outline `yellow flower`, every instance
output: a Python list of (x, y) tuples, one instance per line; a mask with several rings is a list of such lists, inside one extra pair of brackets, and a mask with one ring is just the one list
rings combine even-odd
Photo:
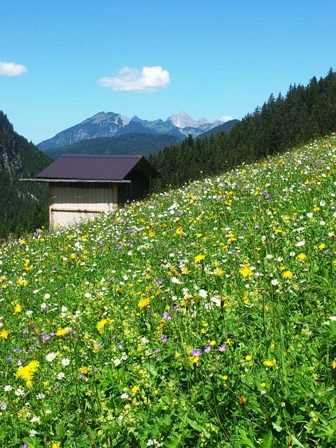
[(195, 257), (195, 262), (198, 263), (205, 259), (205, 255), (200, 254), (196, 256)]
[(242, 405), (244, 405), (246, 402), (247, 401), (244, 395), (243, 395), (239, 397), (239, 403)]
[(146, 307), (150, 304), (150, 299), (146, 298), (147, 299), (142, 299), (138, 302), (138, 306), (141, 310), (142, 309)]
[(20, 365), (16, 374), (17, 377), (20, 377), (26, 381), (26, 387), (31, 388), (33, 384), (32, 381), (34, 373), (36, 372), (39, 366), (39, 362), (35, 360), (34, 360), (25, 366)]
[(216, 268), (214, 271), (214, 274), (217, 276), (222, 276), (224, 274), (224, 270), (220, 268)]
[(7, 339), (10, 333), (11, 332), (5, 329), (4, 329), (2, 330), (1, 330), (0, 334), (0, 338)]
[(244, 277), (245, 277), (252, 274), (251, 268), (249, 266), (245, 265), (239, 269), (240, 274)]
[(140, 387), (136, 385), (134, 385), (131, 390), (134, 395), (140, 390)]
[(185, 266), (183, 266), (182, 270), (182, 274), (186, 275), (190, 274), (190, 270)]
[(67, 334), (68, 331), (65, 329), (58, 329), (56, 332), (56, 336), (65, 336), (63, 335)]
[(248, 361), (251, 361), (252, 360), (252, 356), (250, 355), (248, 355), (244, 358)]
[(300, 261), (301, 259), (301, 261), (306, 259), (307, 257), (304, 253), (300, 253), (297, 257)]
[(19, 304), (18, 303), (15, 307), (14, 312), (14, 314), (20, 313), (22, 310), (22, 306)]
[(229, 380), (228, 379), (228, 376), (226, 375), (225, 375), (221, 378), (225, 381)]
[(176, 234), (179, 235), (183, 235), (184, 231), (183, 233), (183, 229), (180, 225), (176, 230)]
[(291, 278), (293, 277), (293, 273), (291, 271), (287, 270), (283, 272), (282, 275), (284, 278)]
[(104, 327), (107, 323), (108, 322), (107, 319), (103, 319), (101, 320), (97, 323), (96, 327), (99, 332), (99, 333), (103, 333), (104, 329)]
[(61, 446), (62, 445), (58, 442), (52, 442), (52, 444), (51, 448), (60, 448)]
[(275, 363), (276, 362), (274, 358), (273, 360), (268, 360), (264, 361), (264, 365), (267, 367), (272, 367)]
[(336, 361), (333, 361), (331, 365), (333, 369), (336, 369)]
[(324, 249), (326, 246), (324, 243), (322, 243), (318, 246), (320, 250)]
[(209, 341), (211, 342), (209, 343), (211, 346), (215, 346), (216, 345), (216, 341), (215, 340), (211, 340), (213, 341)]
[(200, 358), (199, 356), (193, 356), (195, 357), (190, 357), (189, 359), (192, 364), (197, 364)]

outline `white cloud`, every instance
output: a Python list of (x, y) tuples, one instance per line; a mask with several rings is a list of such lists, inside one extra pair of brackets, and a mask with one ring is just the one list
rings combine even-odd
[(23, 73), (27, 71), (27, 69), (24, 65), (16, 64), (12, 62), (8, 63), (9, 62), (1, 62), (0, 60), (0, 75), (13, 76), (21, 75)]
[(153, 92), (160, 88), (166, 87), (169, 84), (170, 80), (168, 71), (164, 70), (159, 66), (149, 67), (145, 66), (141, 70), (125, 67), (119, 70), (114, 76), (101, 78), (99, 81), (99, 85), (112, 88), (115, 91), (125, 91), (148, 92)]
[(224, 116), (219, 119), (224, 122), (224, 123), (229, 121), (234, 119), (230, 116)]

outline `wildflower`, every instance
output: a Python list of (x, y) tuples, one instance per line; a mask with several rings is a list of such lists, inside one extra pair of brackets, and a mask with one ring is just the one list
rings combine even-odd
[(166, 343), (168, 340), (168, 336), (167, 335), (163, 335), (161, 339), (161, 343)]
[(216, 341), (215, 340), (211, 340), (209, 343), (211, 347), (212, 345), (212, 347), (216, 345)]
[(15, 393), (16, 396), (23, 396), (25, 393), (23, 389), (19, 388), (17, 389), (16, 389), (14, 393)]
[(251, 361), (252, 360), (252, 356), (250, 355), (248, 355), (245, 357), (246, 361)]
[(60, 448), (61, 446), (62, 445), (58, 442), (52, 442), (51, 448)]
[(195, 256), (195, 262), (198, 263), (199, 263), (205, 259), (205, 255), (200, 254), (200, 255)]
[(33, 416), (30, 421), (30, 422), (35, 423), (39, 422), (40, 421), (40, 417), (36, 416)]
[(331, 365), (333, 369), (336, 369), (336, 360), (334, 360)]
[(195, 349), (191, 352), (191, 356), (201, 356), (203, 352), (201, 349)]
[(245, 405), (247, 400), (246, 399), (244, 395), (241, 395), (239, 398), (239, 404), (244, 405)]
[(4, 386), (4, 391), (7, 392), (11, 391), (13, 388), (13, 387), (9, 385), (5, 385), (7, 386)]
[(1, 401), (0, 404), (0, 409), (5, 410), (6, 410), (7, 406), (5, 402)]
[(264, 361), (264, 365), (267, 367), (271, 367), (275, 364), (275, 360), (274, 359), (272, 360), (268, 360)]
[(129, 397), (130, 396), (126, 393), (124, 393), (121, 395), (121, 399), (124, 400), (128, 399)]
[(252, 271), (250, 267), (246, 265), (245, 265), (239, 269), (240, 274), (244, 277), (248, 276), (252, 274)]
[(218, 350), (221, 352), (227, 351), (226, 350), (227, 348), (225, 344), (221, 344), (223, 345), (218, 346)]
[(14, 314), (20, 313), (22, 310), (22, 306), (20, 304), (16, 304), (14, 311)]
[(150, 304), (150, 299), (146, 298), (147, 299), (142, 299), (138, 302), (138, 306), (141, 310), (142, 309), (146, 307)]
[(46, 359), (48, 362), (52, 362), (56, 357), (56, 353), (52, 352), (46, 355)]
[(279, 283), (280, 282), (276, 279), (273, 279), (271, 282), (271, 283), (273, 286), (277, 286)]
[(222, 378), (223, 381), (227, 381), (228, 380), (228, 376), (226, 375), (225, 374)]
[(120, 359), (115, 359), (113, 362), (116, 367), (120, 365), (121, 363)]
[(300, 253), (297, 257), (300, 261), (302, 261), (306, 259), (307, 257), (304, 253)]
[(45, 398), (45, 395), (42, 393), (40, 393), (36, 395), (36, 399), (40, 400)]
[(172, 320), (172, 316), (167, 312), (164, 312), (162, 317), (163, 319), (169, 321), (167, 320)]
[(57, 379), (60, 380), (64, 380), (66, 377), (64, 373), (62, 372), (61, 372), (57, 374)]
[(136, 385), (134, 385), (131, 390), (134, 395), (140, 390), (140, 387)]
[(21, 377), (22, 379), (26, 381), (26, 387), (31, 388), (33, 384), (32, 381), (34, 373), (36, 372), (39, 366), (39, 362), (34, 360), (25, 366), (20, 365), (16, 374), (17, 377)]
[(206, 298), (208, 294), (206, 290), (202, 289), (201, 288), (198, 292), (199, 297), (204, 298)]
[(37, 435), (37, 431), (32, 429), (33, 430), (30, 430), (29, 436), (31, 437), (35, 437)]
[(58, 329), (56, 332), (56, 336), (60, 337), (65, 335), (65, 333), (66, 335), (68, 331), (65, 329)]
[(283, 272), (282, 275), (284, 278), (291, 278), (293, 277), (293, 273), (291, 271), (287, 270)]
[(197, 364), (200, 358), (199, 356), (194, 356), (189, 358), (191, 363), (193, 364)]
[(67, 358), (63, 358), (61, 362), (62, 365), (64, 366), (68, 366), (70, 364), (70, 360)]
[(7, 339), (10, 333), (11, 332), (5, 329), (4, 329), (0, 331), (0, 338), (5, 339)]

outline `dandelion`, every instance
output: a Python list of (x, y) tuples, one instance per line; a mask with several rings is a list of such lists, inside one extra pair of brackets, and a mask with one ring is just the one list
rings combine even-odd
[(144, 309), (146, 307), (150, 304), (150, 299), (148, 298), (144, 299), (142, 299), (138, 302), (138, 306), (140, 309)]
[(10, 333), (11, 332), (5, 329), (4, 329), (0, 331), (0, 338), (5, 339), (7, 339)]
[(240, 274), (244, 277), (248, 276), (252, 274), (252, 271), (250, 267), (246, 265), (245, 265), (239, 269)]
[(333, 369), (336, 369), (336, 360), (334, 360), (331, 365)]
[(248, 355), (245, 357), (246, 361), (251, 361), (252, 360), (252, 356), (250, 355)]
[(297, 257), (297, 259), (299, 259), (301, 261), (305, 260), (307, 257), (304, 253), (300, 253)]
[(69, 332), (65, 329), (58, 329), (55, 334), (57, 334), (55, 335), (59, 337), (63, 336)]
[(196, 263), (199, 263), (205, 259), (205, 255), (200, 254), (200, 255), (195, 256), (195, 258), (194, 258)]
[(293, 277), (293, 273), (290, 271), (289, 270), (285, 270), (282, 274), (283, 277), (287, 279), (291, 278)]
[(267, 367), (271, 367), (274, 366), (275, 362), (275, 359), (271, 360), (268, 360), (264, 361), (264, 365)]
[(24, 380), (26, 381), (26, 387), (31, 388), (33, 384), (32, 379), (33, 381), (33, 376), (37, 370), (39, 366), (39, 362), (35, 360), (34, 360), (30, 362), (25, 366), (20, 365), (16, 374), (16, 377), (20, 377)]

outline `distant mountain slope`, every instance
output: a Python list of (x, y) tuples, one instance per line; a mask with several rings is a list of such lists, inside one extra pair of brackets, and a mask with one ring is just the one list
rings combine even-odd
[(47, 209), (48, 201), (48, 193), (47, 186), (36, 183), (29, 183), (19, 182), (19, 178), (28, 178), (33, 177), (48, 165), (52, 160), (45, 154), (36, 148), (33, 144), (28, 142), (25, 138), (14, 132), (13, 127), (4, 113), (0, 110), (0, 189), (1, 193), (0, 198), (0, 239), (4, 228), (9, 229), (13, 222), (17, 222), (19, 216), (28, 212), (32, 213), (36, 210)]
[(198, 138), (208, 137), (215, 133), (222, 132), (229, 132), (233, 126), (240, 122), (238, 121), (240, 120), (234, 119), (221, 124), (199, 135)]
[(171, 116), (165, 121), (160, 119), (152, 121), (143, 120), (136, 116), (131, 119), (119, 114), (111, 112), (100, 112), (92, 117), (59, 133), (52, 138), (44, 141), (37, 145), (40, 150), (45, 151), (51, 148), (58, 148), (76, 143), (83, 140), (95, 139), (101, 137), (115, 137), (128, 134), (146, 134), (161, 135), (165, 134), (176, 137), (181, 141), (185, 139), (190, 134), (195, 137), (223, 123), (218, 120), (210, 124), (206, 119), (194, 120), (184, 112)]
[(165, 134), (163, 135), (144, 134), (130, 133), (132, 134), (121, 135), (117, 137), (99, 137), (94, 139), (84, 140), (71, 145), (58, 148), (51, 148), (44, 151), (55, 160), (64, 154), (128, 154), (132, 155), (139, 154), (146, 156), (157, 153), (160, 150), (167, 146), (174, 145), (179, 145), (180, 141), (177, 137)]

